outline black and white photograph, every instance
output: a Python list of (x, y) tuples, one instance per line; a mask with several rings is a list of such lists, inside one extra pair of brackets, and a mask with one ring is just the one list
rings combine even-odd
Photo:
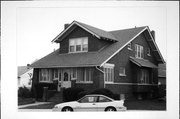
[[(178, 50), (179, 17), (178, 10), (179, 9), (178, 2), (162, 2), (158, 1), (154, 2), (133, 1), (129, 2), (99, 2), (101, 1), (93, 2), (71, 1), (63, 2), (58, 1), (34, 2), (30, 1), (8, 2), (3, 1), (1, 4), (2, 47), (2, 62), (1, 66), (6, 68), (2, 69), (2, 85), (1, 108), (3, 118), (12, 118), (14, 114), (18, 118), (41, 118), (58, 117), (63, 115), (63, 118), (72, 118), (73, 114), (77, 118), (82, 118), (88, 114), (87, 112), (94, 112), (96, 118), (137, 118), (148, 119), (152, 118), (157, 119), (179, 118), (179, 86), (178, 69), (179, 65), (177, 60), (179, 55)], [(12, 115), (7, 114), (12, 111)], [(13, 58), (14, 62), (10, 62)], [(73, 113), (75, 112), (83, 112), (81, 113)]]

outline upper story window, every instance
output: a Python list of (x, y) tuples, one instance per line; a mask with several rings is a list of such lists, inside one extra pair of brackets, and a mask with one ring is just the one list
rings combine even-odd
[(87, 52), (88, 50), (88, 38), (87, 37), (83, 37), (81, 38), (77, 38), (69, 39), (69, 52), (73, 53), (74, 52)]
[(136, 44), (135, 45), (135, 57), (138, 58), (144, 58), (144, 51), (143, 46)]
[(128, 45), (128, 49), (131, 50), (132, 50), (132, 45), (131, 41)]
[(150, 56), (151, 56), (151, 52), (149, 47), (147, 50), (147, 55)]
[(125, 69), (125, 67), (120, 67), (119, 74), (121, 76), (126, 76)]

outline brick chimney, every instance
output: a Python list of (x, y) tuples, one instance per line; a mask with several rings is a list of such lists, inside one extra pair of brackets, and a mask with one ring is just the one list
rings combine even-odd
[(64, 24), (64, 29), (65, 29), (71, 24)]
[(155, 31), (153, 30), (152, 29), (151, 34), (154, 39), (155, 42)]

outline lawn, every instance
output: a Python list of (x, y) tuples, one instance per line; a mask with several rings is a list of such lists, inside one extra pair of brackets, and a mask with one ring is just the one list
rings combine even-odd
[(126, 100), (124, 104), (127, 108), (127, 110), (157, 110), (161, 111), (159, 110), (165, 111), (166, 109), (166, 101), (160, 101), (156, 99), (157, 100), (153, 99), (155, 100)]
[(22, 105), (34, 103), (35, 101), (34, 102), (33, 98), (24, 98), (18, 97), (18, 105)]

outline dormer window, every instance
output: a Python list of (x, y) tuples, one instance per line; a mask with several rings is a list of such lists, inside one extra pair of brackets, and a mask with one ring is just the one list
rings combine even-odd
[(87, 52), (88, 50), (88, 38), (87, 37), (84, 37), (80, 38), (75, 38), (69, 39), (69, 51), (70, 53), (81, 52)]

